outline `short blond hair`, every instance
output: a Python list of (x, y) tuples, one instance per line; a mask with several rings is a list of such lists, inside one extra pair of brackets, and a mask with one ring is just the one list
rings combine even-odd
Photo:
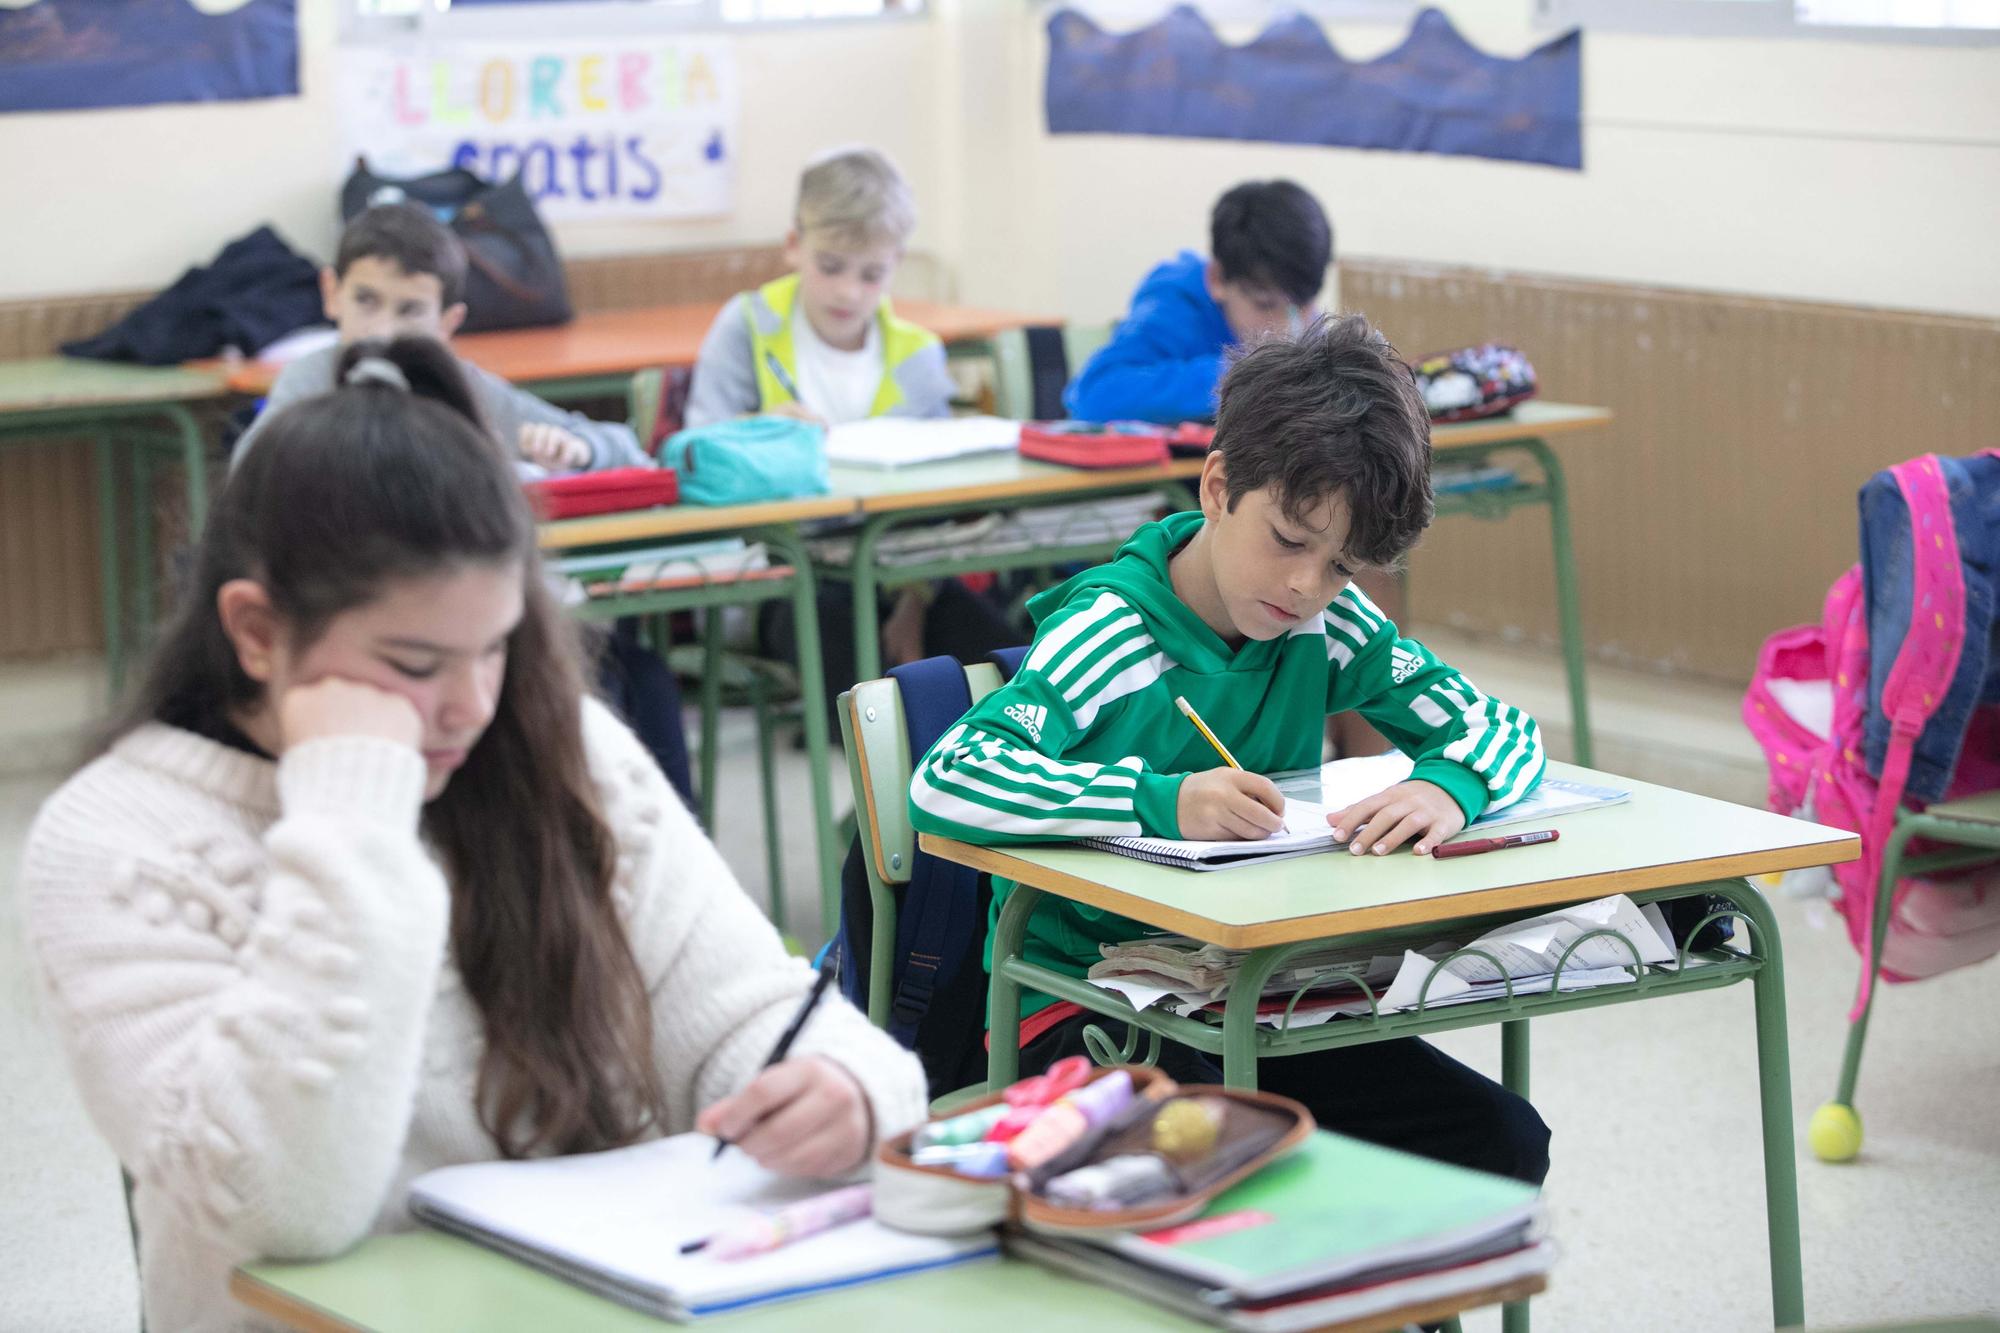
[(858, 146), (831, 150), (808, 162), (801, 176), (794, 224), (800, 232), (819, 231), (830, 233), (836, 244), (859, 247), (879, 244), (906, 245), (916, 226), (916, 207), (909, 185), (890, 159), (878, 150)]

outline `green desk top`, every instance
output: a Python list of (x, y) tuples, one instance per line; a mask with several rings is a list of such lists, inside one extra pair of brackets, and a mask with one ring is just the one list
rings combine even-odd
[(1942, 802), (1928, 806), (1923, 813), (1933, 817), (1987, 824), (2000, 824), (2000, 791), (1992, 791), (1948, 802)]
[(144, 405), (223, 397), (227, 391), (222, 374), (176, 367), (147, 367), (63, 357), (0, 361), (0, 414)]
[[(461, 1239), (433, 1231), (371, 1237), (338, 1259), (316, 1264), (258, 1264), (241, 1270), (231, 1286), (240, 1300), (297, 1328), (409, 1333), (660, 1333), (671, 1326)], [(1098, 1286), (1010, 1259), (996, 1259), (871, 1284), (703, 1321), (692, 1326), (724, 1333), (817, 1333), (821, 1330), (875, 1330), (886, 1333), (931, 1323), (963, 1333), (987, 1330), (1004, 1333), (1105, 1333), (1123, 1329), (1194, 1330), (1208, 1327)]]
[(1614, 894), (1855, 860), (1860, 841), (1849, 832), (1566, 764), (1551, 763), (1550, 774), (1631, 790), (1630, 802), (1553, 818), (1559, 842), (1443, 861), (1401, 853), (1379, 858), (1340, 851), (1212, 872), (1188, 872), (1099, 851), (1057, 844), (1004, 848), (978, 847), (925, 834), (922, 845), (936, 854), (1207, 942), (1247, 948), (1507, 911), (1535, 910)]

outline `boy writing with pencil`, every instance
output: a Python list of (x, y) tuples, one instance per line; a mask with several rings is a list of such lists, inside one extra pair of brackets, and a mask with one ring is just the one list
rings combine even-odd
[[(1189, 839), (1262, 839), (1282, 827), (1283, 797), (1265, 773), (1317, 767), (1324, 716), (1355, 708), (1416, 761), (1410, 779), (1327, 817), (1355, 855), (1383, 856), (1406, 846), (1426, 855), (1485, 811), (1517, 800), (1538, 782), (1546, 760), (1534, 720), (1488, 695), (1395, 628), (1351, 582), (1357, 570), (1394, 566), (1431, 520), (1429, 421), (1406, 366), (1361, 317), (1341, 317), (1249, 349), (1221, 384), (1216, 441), (1199, 481), (1200, 508), (1141, 528), (1110, 563), (1085, 572), (1030, 602), (1039, 630), (1019, 673), (948, 730), (915, 769), (910, 812), (916, 828), (984, 845), (1137, 834)], [(1328, 1129), (1538, 1183), (1546, 1171), (1548, 1131), (1529, 1103), (1416, 1039), (1400, 1039), (1262, 1062), (1259, 1085), (1303, 1101)], [(1024, 950), (1031, 962), (1081, 978), (1105, 944), (1141, 938), (1146, 928), (1098, 908), (1050, 899), (1030, 921)], [(1084, 1050), (1085, 1022), (1119, 1026), (1036, 993), (1023, 994), (1023, 1073)], [(1221, 1082), (1213, 1060), (1191, 1048), (1164, 1043), (1160, 1066), (1182, 1082)], [(1229, 763), (1175, 703), (1183, 697), (1242, 768)], [(994, 881), (995, 915), (1013, 885)]]

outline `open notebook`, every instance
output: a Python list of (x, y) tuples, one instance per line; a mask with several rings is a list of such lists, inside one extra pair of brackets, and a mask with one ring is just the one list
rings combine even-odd
[[(1382, 755), (1334, 761), (1317, 770), (1271, 775), (1286, 798), (1285, 829), (1261, 841), (1205, 841), (1136, 836), (1087, 839), (1085, 845), (1138, 859), (1190, 870), (1205, 871), (1308, 855), (1341, 845), (1325, 821), (1327, 815), (1410, 777), (1414, 762), (1406, 755), (1392, 751)], [(1487, 830), (1533, 822), (1630, 800), (1626, 790), (1546, 777), (1526, 798), (1477, 819), (1462, 836), (1484, 835)]]
[(900, 1233), (868, 1219), (836, 1227), (759, 1256), (733, 1261), (679, 1253), (681, 1243), (707, 1237), (751, 1210), (767, 1211), (825, 1191), (827, 1185), (778, 1178), (738, 1151), (709, 1163), (715, 1140), (691, 1133), (600, 1153), (526, 1161), (479, 1163), (443, 1168), (420, 1176), (411, 1184), (410, 1210), (421, 1221), (480, 1243), (650, 1314), (680, 1321), (992, 1255), (998, 1246), (991, 1232), (944, 1238)]
[(829, 463), (874, 468), (893, 468), (986, 453), (1010, 451), (1018, 447), (1021, 423), (991, 416), (918, 419), (881, 417), (836, 425), (827, 432), (826, 453)]

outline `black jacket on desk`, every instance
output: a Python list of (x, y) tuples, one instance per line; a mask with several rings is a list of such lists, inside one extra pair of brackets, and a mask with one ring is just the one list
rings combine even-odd
[(324, 320), (316, 265), (290, 249), (267, 225), (227, 245), (210, 265), (191, 269), (165, 291), (93, 337), (63, 344), (62, 351), (73, 356), (167, 366), (218, 354), (231, 345), (250, 355), (285, 335)]

